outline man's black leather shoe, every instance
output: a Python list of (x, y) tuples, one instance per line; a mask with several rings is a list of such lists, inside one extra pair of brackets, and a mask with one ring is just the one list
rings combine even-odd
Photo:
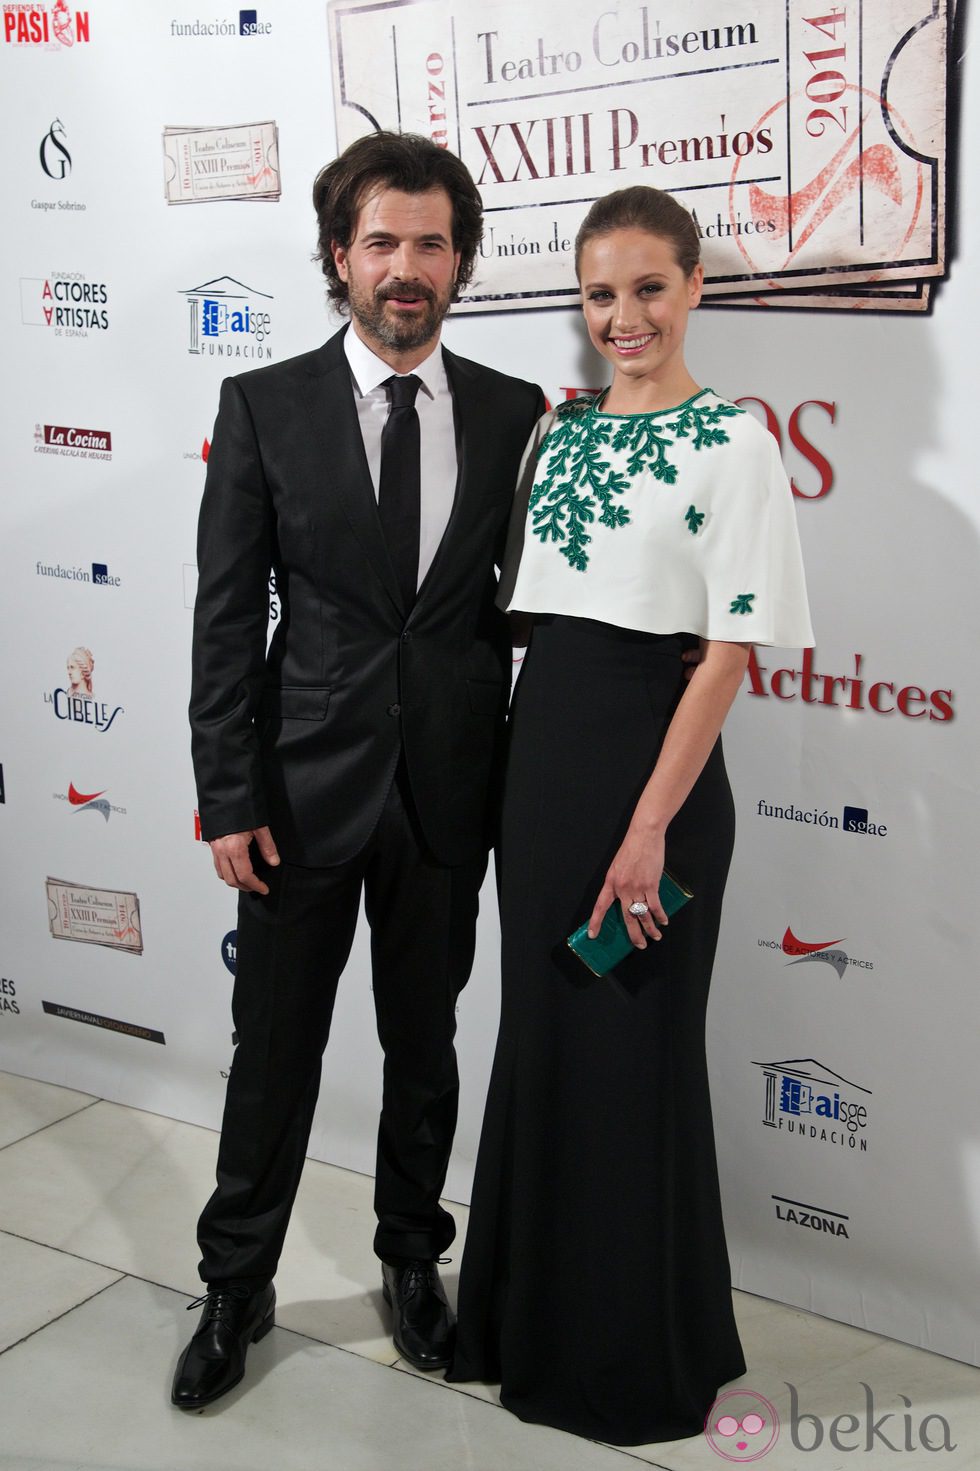
[(383, 1294), (394, 1315), (394, 1344), (400, 1355), (417, 1368), (425, 1370), (447, 1367), (452, 1360), (455, 1332), (455, 1316), (450, 1309), (435, 1261), (413, 1260), (394, 1266), (383, 1262)]
[(171, 1396), (172, 1404), (184, 1410), (196, 1410), (213, 1402), (240, 1382), (243, 1376), (248, 1345), (264, 1337), (274, 1325), (276, 1296), (274, 1286), (270, 1283), (256, 1292), (238, 1284), (212, 1290), (190, 1304), (189, 1309), (202, 1305), (204, 1309), (196, 1331), (181, 1356), (176, 1369)]

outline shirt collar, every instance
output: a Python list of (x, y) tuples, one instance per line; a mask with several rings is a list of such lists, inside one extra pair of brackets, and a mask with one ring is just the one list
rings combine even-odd
[[(351, 326), (344, 335), (343, 343), (356, 390), (361, 397), (365, 397), (383, 384), (396, 371), (369, 348)], [(419, 378), (429, 397), (434, 399), (440, 391), (448, 391), (448, 383), (441, 349), (437, 342), (430, 355), (412, 369), (412, 373)]]

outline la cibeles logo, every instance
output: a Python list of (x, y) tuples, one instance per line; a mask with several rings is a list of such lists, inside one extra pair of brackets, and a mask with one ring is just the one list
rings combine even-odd
[(272, 319), (268, 304), (274, 299), (271, 295), (255, 289), (227, 274), (179, 292), (188, 304), (188, 352), (194, 356), (271, 360), (272, 352), (269, 340), (272, 329)]
[(237, 928), (229, 931), (222, 939), (220, 948), (222, 961), (227, 969), (234, 977), (237, 973)]
[(95, 660), (92, 650), (79, 644), (69, 654), (66, 661), (66, 682), (52, 691), (44, 691), (44, 702), (50, 705), (57, 719), (91, 727), (101, 733), (107, 733), (124, 710), (121, 705), (112, 706), (108, 703), (96, 700), (94, 678)]

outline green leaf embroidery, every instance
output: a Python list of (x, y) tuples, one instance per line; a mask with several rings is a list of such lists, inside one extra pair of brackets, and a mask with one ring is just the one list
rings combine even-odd
[[(589, 560), (586, 548), (593, 538), (586, 528), (595, 522), (612, 530), (630, 523), (630, 510), (617, 499), (632, 488), (633, 478), (645, 471), (668, 486), (675, 484), (679, 470), (667, 457), (675, 438), (691, 438), (692, 447), (698, 449), (728, 442), (726, 429), (716, 427), (720, 420), (745, 412), (726, 403), (699, 406), (694, 400), (683, 406), (674, 420), (665, 422), (662, 414), (617, 416), (605, 419), (593, 412), (595, 400), (580, 397), (559, 406), (552, 426), (538, 452), (545, 469), (533, 486), (528, 505), (532, 532), (545, 544), (553, 541), (574, 570), (585, 571)], [(689, 529), (696, 534), (705, 516), (692, 506), (687, 514)], [(613, 467), (610, 452), (629, 451), (625, 471)]]
[(617, 430), (612, 442), (613, 450), (631, 449), (631, 453), (627, 464), (628, 474), (635, 475), (646, 469), (657, 479), (673, 485), (677, 476), (677, 468), (666, 460), (666, 452), (671, 446), (671, 439), (658, 433), (657, 428), (650, 416), (631, 416), (624, 420)]
[(698, 449), (728, 442), (729, 437), (725, 428), (715, 428), (720, 419), (732, 417), (744, 411), (734, 406), (720, 403), (714, 406), (699, 406), (693, 402), (684, 406), (678, 418), (667, 426), (676, 432), (677, 438), (686, 438), (693, 432), (693, 449)]
[(704, 520), (704, 513), (698, 513), (692, 503), (685, 514), (685, 519), (692, 534), (696, 535)]
[(755, 596), (755, 593), (746, 593), (737, 595), (730, 605), (730, 613), (735, 614), (748, 614), (752, 612), (752, 602)]

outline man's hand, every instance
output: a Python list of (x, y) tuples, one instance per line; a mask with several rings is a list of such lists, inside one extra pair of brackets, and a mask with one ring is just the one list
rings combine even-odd
[(259, 879), (254, 872), (249, 855), (250, 844), (254, 840), (264, 861), (271, 866), (278, 866), (280, 859), (270, 829), (266, 826), (255, 830), (229, 834), (212, 840), (209, 844), (216, 874), (229, 886), (241, 891), (254, 892), (264, 895), (269, 893), (268, 885)]

